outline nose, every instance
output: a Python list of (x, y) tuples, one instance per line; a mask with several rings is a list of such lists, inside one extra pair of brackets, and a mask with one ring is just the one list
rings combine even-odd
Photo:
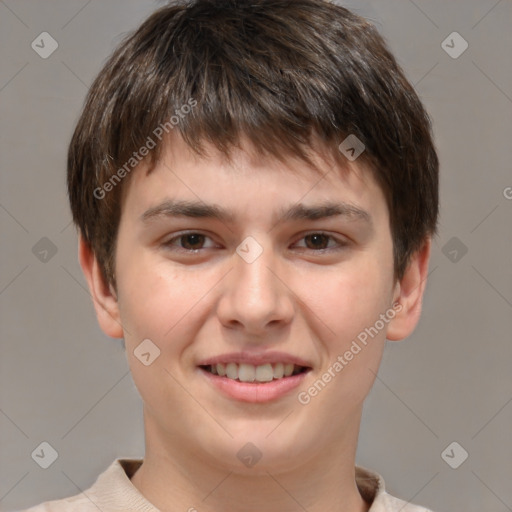
[(283, 270), (284, 266), (279, 264), (278, 257), (272, 250), (265, 248), (262, 253), (256, 260), (249, 262), (234, 253), (234, 268), (225, 278), (223, 292), (218, 304), (217, 313), (221, 323), (226, 327), (242, 330), (246, 334), (257, 336), (268, 335), (270, 331), (284, 327), (290, 323), (294, 314), (294, 295), (292, 291), (287, 285)]

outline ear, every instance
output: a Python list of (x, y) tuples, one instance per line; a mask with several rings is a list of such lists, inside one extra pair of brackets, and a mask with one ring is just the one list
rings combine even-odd
[(79, 238), (79, 261), (83, 272), (88, 283), (89, 288), (93, 301), (99, 325), (106, 335), (113, 338), (124, 338), (120, 317), (116, 293), (112, 286), (108, 284), (105, 280), (99, 264), (95, 256), (90, 247), (80, 233)]
[(431, 239), (429, 236), (425, 241), (422, 247), (413, 254), (402, 278), (396, 285), (393, 304), (399, 303), (401, 307), (394, 308), (397, 312), (394, 318), (389, 322), (386, 336), (388, 340), (397, 341), (404, 339), (413, 332), (419, 320), (421, 313), (423, 296), (426, 284), (431, 248)]

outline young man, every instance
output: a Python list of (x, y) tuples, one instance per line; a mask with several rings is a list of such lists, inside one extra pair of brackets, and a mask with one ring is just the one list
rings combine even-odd
[(363, 402), (374, 382), (386, 340), (402, 340), (414, 330), (419, 317), (438, 211), (438, 162), (431, 136), (429, 119), (414, 91), (373, 26), (338, 5), (321, 0), (197, 0), (188, 4), (172, 4), (156, 12), (119, 46), (93, 84), (69, 149), (68, 182), (73, 218), (79, 229), (79, 259), (91, 290), (100, 326), (109, 337), (124, 338), (129, 366), (144, 403), (146, 454), (142, 460), (117, 459), (82, 495), (34, 507), (31, 512), (77, 510), (240, 512), (356, 512), (425, 511), (387, 494), (381, 476), (354, 465)]

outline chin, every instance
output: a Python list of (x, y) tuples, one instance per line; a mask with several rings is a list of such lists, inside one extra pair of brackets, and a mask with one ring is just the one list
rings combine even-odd
[(285, 438), (286, 432), (281, 432), (281, 436), (276, 432), (267, 437), (272, 428), (264, 433), (250, 434), (250, 429), (246, 429), (244, 436), (229, 439), (223, 446), (218, 444), (215, 453), (209, 453), (214, 460), (213, 464), (220, 466), (225, 466), (227, 470), (240, 475), (265, 476), (269, 473), (276, 474), (289, 471), (303, 464), (307, 453), (311, 452), (312, 457), (317, 450), (313, 445), (309, 451), (306, 446), (299, 446), (295, 437)]

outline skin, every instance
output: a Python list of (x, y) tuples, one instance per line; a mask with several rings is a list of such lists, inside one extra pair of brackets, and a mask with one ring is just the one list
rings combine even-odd
[[(401, 340), (414, 330), (420, 315), (430, 253), (430, 238), (412, 258), (402, 280), (394, 281), (392, 243), (385, 197), (369, 170), (355, 160), (342, 170), (324, 156), (315, 158), (324, 178), (293, 156), (284, 162), (254, 154), (248, 141), (234, 152), (231, 164), (210, 145), (209, 158), (199, 158), (177, 137), (169, 141), (160, 163), (148, 174), (142, 165), (132, 175), (124, 194), (115, 259), (117, 289), (104, 283), (97, 260), (81, 238), (79, 247), (80, 261), (93, 297), (99, 323), (106, 335), (125, 339), (128, 363), (144, 404), (146, 451), (144, 463), (131, 480), (141, 493), (160, 510), (272, 512), (363, 512), (370, 507), (360, 496), (355, 481), (355, 455), (363, 403), (373, 384), (386, 340)], [(259, 353), (269, 350), (282, 351), (306, 359), (313, 367), (299, 388), (269, 403), (244, 403), (225, 396), (212, 386), (197, 367), (200, 359), (243, 350)], [(347, 350), (360, 332), (371, 326), (398, 301), (402, 309), (306, 406), (298, 402), (297, 393), (306, 390)], [(159, 216), (147, 223), (140, 220), (143, 213), (168, 199), (183, 199), (219, 205), (233, 212), (233, 223), (214, 219)], [(327, 200), (346, 202), (367, 212), (371, 222), (352, 216), (275, 223), (274, 217), (280, 208), (302, 203), (309, 206)], [(160, 356), (147, 367), (136, 358), (133, 351), (147, 337), (160, 349)], [(235, 251), (248, 235), (256, 239), (264, 252), (253, 262), (248, 264)], [(237, 452), (249, 441), (261, 451), (262, 458), (249, 469), (238, 459)], [(179, 237), (185, 229), (207, 236), (202, 238)], [(335, 237), (325, 240), (306, 236), (319, 232)]]

